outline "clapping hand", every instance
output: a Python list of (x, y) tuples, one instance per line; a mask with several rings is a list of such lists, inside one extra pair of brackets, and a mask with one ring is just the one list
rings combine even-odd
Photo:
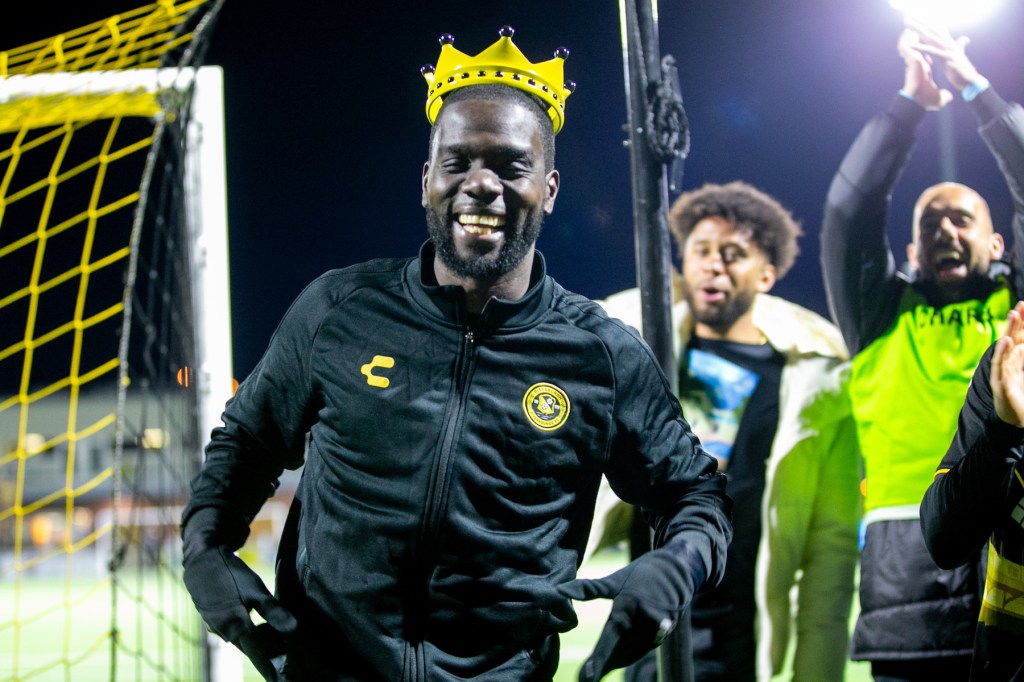
[(928, 110), (937, 110), (943, 108), (952, 101), (952, 93), (936, 84), (932, 69), (933, 60), (930, 54), (922, 50), (920, 36), (916, 30), (908, 27), (902, 32), (897, 44), (898, 51), (905, 64), (903, 91), (909, 95), (920, 105)]
[(905, 22), (915, 39), (911, 47), (916, 51), (938, 60), (942, 65), (944, 74), (951, 85), (958, 90), (962, 90), (971, 83), (979, 79), (980, 74), (965, 53), (970, 40), (966, 35), (954, 38), (946, 27), (935, 23), (930, 23), (920, 19), (908, 17)]
[(996, 414), (1002, 421), (1017, 427), (1024, 427), (1024, 302), (1018, 302), (1008, 315), (1008, 325), (1005, 333), (996, 343), (991, 365), (990, 382)]

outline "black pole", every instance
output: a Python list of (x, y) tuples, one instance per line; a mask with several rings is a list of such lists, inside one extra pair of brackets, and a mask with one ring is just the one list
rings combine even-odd
[(668, 203), (664, 164), (655, 155), (647, 139), (648, 93), (650, 83), (660, 80), (657, 32), (650, 4), (644, 0), (620, 0), (623, 20), (623, 53), (627, 107), (628, 146), (631, 160), (632, 193), (637, 280), (641, 296), (644, 337), (671, 382), (676, 380), (671, 338), (671, 254), (666, 220)]
[[(667, 157), (678, 164), (685, 155), (688, 139), (686, 131), (682, 130), (683, 145), (678, 138), (673, 150), (658, 152), (659, 140), (664, 131), (654, 130), (656, 118), (652, 113), (656, 91), (664, 92), (663, 72), (667, 69), (659, 50), (655, 0), (620, 0), (625, 89), (627, 104), (627, 127), (631, 169), (636, 271), (641, 300), (643, 335), (676, 393), (677, 377), (673, 350), (671, 317), (672, 297), (671, 250), (667, 224), (668, 202)], [(688, 609), (658, 650), (658, 678), (663, 682), (691, 682), (693, 677), (689, 615)], [(630, 552), (633, 558), (650, 549), (650, 531), (636, 532), (643, 521), (635, 513)], [(685, 123), (680, 98), (675, 118)], [(668, 83), (669, 89), (678, 93), (678, 84)]]

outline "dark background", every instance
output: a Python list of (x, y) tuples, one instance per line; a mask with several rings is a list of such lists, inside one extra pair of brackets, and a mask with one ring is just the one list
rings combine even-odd
[[(553, 275), (568, 288), (598, 299), (635, 283), (629, 165), (623, 129), (626, 115), (618, 3), (611, 0), (490, 2), (343, 2), (319, 0), (285, 3), (227, 0), (214, 30), (206, 62), (224, 67), (234, 371), (242, 379), (254, 366), (285, 309), (306, 283), (323, 271), (376, 257), (413, 255), (425, 237), (419, 188), (429, 129), (423, 110), (426, 88), (418, 67), (437, 60), (439, 34), (453, 33), (458, 48), (473, 55), (493, 43), (502, 24), (514, 26), (516, 43), (533, 61), (547, 60), (560, 45), (571, 49), (565, 75), (579, 84), (567, 107), (567, 125), (557, 140), (562, 186), (554, 212), (539, 240)], [(683, 188), (743, 178), (779, 198), (803, 224), (802, 254), (793, 271), (773, 291), (827, 315), (818, 258), (818, 231), (824, 194), (846, 148), (869, 117), (884, 108), (902, 83), (902, 63), (895, 50), (902, 19), (885, 0), (676, 0), (659, 2), (661, 49), (676, 57), (693, 146), (684, 167)], [(909, 238), (910, 204), (925, 185), (951, 178), (973, 185), (989, 198), (998, 230), (1006, 232), (1012, 209), (1005, 187), (962, 102), (955, 101), (949, 112), (954, 133), (955, 174), (945, 178), (940, 171), (940, 114), (931, 114), (920, 131), (917, 151), (895, 195), (889, 234), (900, 255)], [(1024, 101), (1024, 1), (1006, 0), (997, 17), (963, 31), (974, 39), (967, 53), (1005, 98)], [(105, 0), (84, 3), (18, 3), (21, 20), (0, 23), (0, 49), (12, 48), (142, 5), (138, 2)]]

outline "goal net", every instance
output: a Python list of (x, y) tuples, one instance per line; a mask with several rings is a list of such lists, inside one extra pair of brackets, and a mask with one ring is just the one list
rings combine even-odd
[(0, 54), (0, 662), (0, 680), (193, 680), (204, 670), (204, 631), (181, 581), (178, 523), (190, 480), (200, 465), (202, 442), (231, 392), (221, 86), (220, 71), (201, 62), (221, 0), (166, 0)]

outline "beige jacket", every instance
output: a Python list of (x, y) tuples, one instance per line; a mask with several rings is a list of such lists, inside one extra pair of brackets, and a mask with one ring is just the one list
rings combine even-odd
[[(820, 682), (841, 681), (847, 658), (850, 612), (855, 586), (860, 510), (860, 458), (845, 388), (849, 370), (847, 352), (837, 328), (816, 313), (777, 297), (761, 294), (754, 300), (754, 322), (772, 346), (787, 357), (780, 381), (779, 421), (768, 461), (762, 507), (763, 528), (758, 557), (756, 594), (758, 605), (758, 680), (766, 680), (785, 673), (795, 681)], [(587, 556), (612, 542), (624, 540), (630, 512), (605, 483), (599, 496)], [(641, 329), (639, 290), (629, 289), (600, 302), (611, 315)], [(693, 323), (685, 303), (676, 304), (672, 312), (675, 354), (678, 359), (692, 335)]]

